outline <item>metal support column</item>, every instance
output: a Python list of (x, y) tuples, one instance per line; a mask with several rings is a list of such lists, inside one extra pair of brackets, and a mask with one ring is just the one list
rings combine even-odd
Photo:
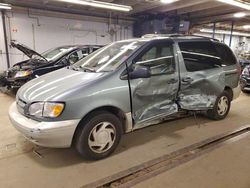
[(223, 43), (225, 43), (225, 40), (226, 34), (223, 34)]
[(10, 65), (9, 52), (8, 48), (7, 35), (6, 23), (5, 18), (5, 11), (3, 10), (1, 11), (2, 17), (3, 29), (4, 35), (4, 39), (6, 54), (7, 63), (7, 67), (10, 68)]
[(234, 28), (234, 21), (232, 21), (231, 30), (230, 36), (229, 47), (231, 47), (232, 43), (233, 34)]
[(213, 23), (213, 33), (212, 37), (214, 40), (215, 36), (216, 24), (217, 23)]

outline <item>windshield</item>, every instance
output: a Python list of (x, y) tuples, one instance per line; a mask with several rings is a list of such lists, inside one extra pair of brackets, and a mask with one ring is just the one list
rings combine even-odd
[(123, 63), (131, 54), (145, 43), (146, 42), (142, 41), (130, 40), (131, 41), (126, 41), (116, 42), (109, 45), (105, 47), (100, 49), (79, 61), (72, 66), (76, 68), (93, 72), (108, 72), (113, 71)]
[[(54, 48), (47, 51), (41, 54), (48, 62), (51, 61), (55, 61), (56, 59), (60, 58), (64, 55), (74, 49), (72, 48), (74, 47), (57, 47), (59, 48)], [(41, 57), (37, 56), (33, 59), (41, 59)]]

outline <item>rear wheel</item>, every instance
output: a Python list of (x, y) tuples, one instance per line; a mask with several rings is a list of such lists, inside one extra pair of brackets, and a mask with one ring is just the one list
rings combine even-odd
[(225, 118), (228, 114), (231, 106), (231, 99), (228, 93), (229, 92), (224, 91), (217, 99), (213, 109), (209, 110), (208, 109), (207, 115), (210, 119), (217, 120), (221, 120)]
[(120, 120), (116, 116), (111, 113), (103, 111), (94, 112), (83, 121), (81, 127), (78, 131), (75, 144), (77, 150), (84, 158), (89, 159), (95, 160), (102, 159), (109, 156), (113, 152), (117, 146), (120, 140), (122, 133), (122, 129)]

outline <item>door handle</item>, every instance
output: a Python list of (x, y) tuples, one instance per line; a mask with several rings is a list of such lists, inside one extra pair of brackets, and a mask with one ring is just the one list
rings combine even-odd
[(187, 84), (191, 83), (193, 80), (194, 79), (190, 77), (186, 77), (182, 79), (182, 83), (183, 82)]

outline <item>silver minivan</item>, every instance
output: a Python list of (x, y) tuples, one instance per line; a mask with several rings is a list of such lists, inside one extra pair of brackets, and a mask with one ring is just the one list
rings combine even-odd
[(116, 148), (122, 135), (131, 131), (162, 122), (170, 117), (174, 117), (184, 112), (206, 112), (207, 116), (215, 120), (220, 120), (226, 117), (230, 109), (231, 101), (239, 96), (240, 90), (238, 84), (239, 80), (240, 68), (232, 51), (224, 44), (212, 39), (195, 36), (172, 36), (146, 36), (142, 38), (115, 42), (102, 48), (71, 66), (42, 76), (29, 82), (19, 89), (16, 98), (16, 102), (12, 104), (9, 110), (9, 116), (12, 123), (27, 139), (40, 146), (62, 148), (74, 146), (81, 155), (89, 159), (101, 159), (110, 155)]

